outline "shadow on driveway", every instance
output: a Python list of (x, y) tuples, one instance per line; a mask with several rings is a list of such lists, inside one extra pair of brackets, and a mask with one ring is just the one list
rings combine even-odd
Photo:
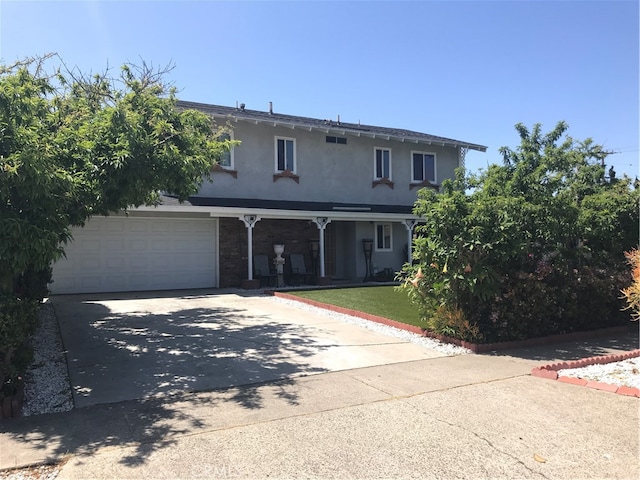
[[(223, 301), (213, 297), (164, 298), (105, 300), (79, 300), (68, 297), (54, 298), (54, 304), (67, 354), (70, 378), (76, 407), (146, 398), (159, 394), (202, 391), (259, 383), (326, 371), (309, 363), (308, 359), (329, 346), (318, 339), (318, 328), (290, 323), (241, 308), (222, 306)], [(248, 406), (260, 404), (258, 398), (246, 398), (242, 401)]]
[[(52, 463), (70, 452), (80, 462), (98, 449), (109, 446), (136, 445), (135, 454), (122, 458), (120, 463), (131, 466), (142, 464), (152, 452), (174, 445), (177, 439), (196, 430), (226, 428), (239, 419), (278, 415), (298, 406), (298, 387), (292, 377), (327, 372), (326, 368), (313, 365), (313, 356), (334, 345), (323, 336), (321, 327), (286, 321), (256, 310), (255, 305), (247, 309), (239, 307), (248, 298), (239, 296), (187, 295), (176, 297), (175, 293), (159, 296), (61, 296), (52, 298), (67, 355), (70, 379), (76, 408), (70, 412), (31, 416), (0, 424), (4, 449), (7, 455), (24, 443)], [(264, 410), (265, 401), (278, 408)]]

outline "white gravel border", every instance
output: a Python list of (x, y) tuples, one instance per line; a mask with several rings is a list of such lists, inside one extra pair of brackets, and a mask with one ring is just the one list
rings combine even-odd
[(51, 303), (46, 298), (39, 310), (40, 326), (29, 342), (34, 352), (34, 358), (25, 375), (25, 400), (22, 412), (23, 416), (69, 411), (74, 407), (65, 354), (62, 343), (57, 319)]
[(472, 353), (472, 351), (466, 348), (452, 344), (442, 342), (436, 339), (426, 337), (404, 330), (390, 326), (356, 317), (313, 306), (306, 303), (275, 296), (273, 297), (276, 301), (288, 304), (302, 310), (308, 311), (350, 324), (356, 325), (385, 335), (401, 339), (429, 349), (434, 350), (449, 356), (463, 355)]
[(592, 380), (613, 385), (640, 388), (640, 357), (634, 357), (621, 361), (602, 364), (596, 364), (578, 368), (558, 370), (558, 377), (562, 376)]

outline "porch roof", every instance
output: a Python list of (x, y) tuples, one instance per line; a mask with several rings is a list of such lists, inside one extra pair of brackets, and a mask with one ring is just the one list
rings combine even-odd
[(411, 214), (412, 206), (403, 205), (357, 204), (353, 204), (330, 202), (293, 201), (277, 200), (268, 200), (245, 198), (218, 198), (193, 196), (188, 199), (190, 204), (196, 206), (207, 206), (228, 207), (251, 208), (304, 211), (319, 212), (357, 212), (388, 213)]
[(249, 199), (219, 198), (193, 196), (181, 204), (175, 196), (167, 195), (162, 195), (160, 206), (142, 206), (132, 210), (142, 213), (146, 211), (184, 213), (207, 213), (212, 217), (240, 217), (246, 215), (256, 215), (263, 218), (298, 219), (311, 219), (317, 217), (326, 217), (336, 220), (398, 221), (406, 219), (419, 219), (412, 212), (412, 206), (396, 205), (347, 204), (341, 203), (292, 201)]

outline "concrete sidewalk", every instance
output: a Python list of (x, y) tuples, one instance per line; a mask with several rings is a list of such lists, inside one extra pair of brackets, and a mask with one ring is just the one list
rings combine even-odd
[(2, 424), (0, 468), (64, 458), (69, 459), (59, 475), (59, 479), (118, 478), (532, 478), (638, 478), (638, 399), (529, 376), (532, 367), (545, 363), (637, 348), (637, 332), (628, 335), (543, 348), (510, 351), (506, 354), (442, 357), (339, 371), (195, 394), (156, 397), (77, 409), (67, 413), (29, 417)]

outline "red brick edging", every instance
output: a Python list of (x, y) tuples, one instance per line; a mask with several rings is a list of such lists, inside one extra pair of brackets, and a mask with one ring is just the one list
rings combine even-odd
[[(609, 328), (591, 331), (562, 334), (516, 341), (486, 344), (479, 344), (468, 342), (427, 331), (423, 328), (406, 324), (379, 316), (355, 310), (324, 303), (279, 291), (264, 291), (267, 293), (282, 298), (307, 304), (320, 308), (357, 317), (390, 326), (423, 336), (434, 338), (443, 342), (450, 343), (467, 348), (476, 353), (547, 344), (567, 341), (582, 340), (607, 334), (627, 331), (627, 326)], [(623, 386), (620, 387), (613, 385), (571, 377), (558, 377), (557, 371), (570, 368), (577, 368), (598, 363), (602, 364), (620, 361), (640, 356), (640, 349), (622, 354), (616, 354), (586, 358), (581, 360), (558, 363), (534, 368), (531, 373), (534, 376), (556, 380), (567, 383), (585, 386), (629, 396), (640, 397), (640, 389)]]
[(562, 376), (558, 376), (558, 370), (578, 368), (596, 364), (603, 364), (621, 361), (631, 358), (640, 357), (640, 349), (620, 354), (614, 354), (585, 358), (580, 360), (557, 363), (534, 368), (531, 372), (533, 376), (555, 380), (565, 383), (578, 385), (628, 396), (640, 397), (640, 389), (634, 387), (618, 386), (601, 382), (572, 377)]
[(324, 303), (279, 291), (265, 290), (265, 293), (282, 298), (308, 304), (320, 308), (357, 317), (390, 326), (423, 336), (436, 339), (442, 342), (464, 347), (475, 353), (480, 353), (549, 344), (583, 340), (609, 334), (619, 333), (628, 331), (628, 326), (611, 327), (597, 330), (559, 334), (521, 340), (482, 344), (470, 342), (434, 333), (417, 326), (409, 325), (379, 316), (355, 310)]

